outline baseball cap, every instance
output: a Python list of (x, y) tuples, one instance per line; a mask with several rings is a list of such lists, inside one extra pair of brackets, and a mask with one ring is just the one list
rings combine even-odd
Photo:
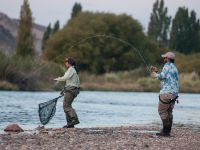
[(165, 57), (169, 58), (170, 59), (175, 59), (175, 54), (172, 52), (168, 52), (160, 56), (164, 58)]

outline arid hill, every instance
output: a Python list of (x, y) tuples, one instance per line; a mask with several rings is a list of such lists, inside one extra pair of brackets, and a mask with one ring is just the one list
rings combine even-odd
[[(5, 14), (0, 12), (0, 50), (9, 55), (11, 55), (15, 53), (16, 43), (17, 32), (19, 23), (19, 20), (15, 19), (13, 19), (9, 17)], [(45, 32), (46, 28), (45, 26), (39, 25), (34, 23), (33, 25), (33, 29), (32, 29), (35, 40), (34, 41), (35, 49), (37, 54), (40, 55), (41, 53), (41, 48), (43, 33)]]

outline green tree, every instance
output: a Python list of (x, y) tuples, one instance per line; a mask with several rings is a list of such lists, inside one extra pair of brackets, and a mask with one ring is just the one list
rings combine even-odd
[(176, 13), (175, 17), (173, 20), (172, 25), (172, 29), (170, 35), (170, 47), (173, 49), (175, 49), (183, 53), (188, 54), (190, 53), (199, 51), (199, 27), (200, 29), (199, 21), (200, 20), (196, 19), (196, 13), (193, 11), (191, 11), (190, 15), (188, 9), (184, 7), (180, 7)]
[(193, 52), (200, 52), (199, 45), (200, 45), (199, 41), (200, 37), (199, 34), (200, 24), (199, 19), (196, 18), (196, 12), (192, 10), (190, 13), (190, 17), (189, 20), (190, 18), (189, 34), (188, 32), (189, 39), (193, 39), (191, 40), (190, 41), (190, 45), (189, 43), (190, 51)]
[(45, 48), (46, 42), (49, 38), (51, 34), (52, 30), (51, 28), (51, 24), (49, 24), (46, 29), (46, 30), (43, 35), (42, 44), (42, 50), (46, 49)]
[(58, 20), (57, 20), (54, 25), (52, 29), (51, 26), (51, 24), (49, 24), (45, 32), (44, 33), (42, 43), (42, 50), (46, 49), (45, 48), (46, 43), (48, 39), (49, 39), (51, 35), (55, 33), (60, 29), (60, 25)]
[(52, 34), (56, 33), (60, 28), (60, 25), (58, 20), (57, 20), (54, 25), (53, 29), (52, 30)]
[(200, 27), (199, 25), (198, 36), (198, 53), (200, 50)]
[[(147, 38), (142, 30), (141, 24), (130, 16), (124, 14), (120, 15), (116, 15), (109, 13), (100, 13), (82, 12), (76, 17), (68, 22), (60, 32), (55, 33), (48, 41), (45, 50), (44, 57), (48, 60), (52, 60), (57, 62), (62, 63), (65, 57), (74, 57), (77, 61), (80, 70), (88, 71), (99, 74), (112, 71), (129, 70), (134, 69), (144, 64), (139, 54), (140, 52), (146, 59), (145, 55), (151, 56), (151, 60), (156, 61), (155, 55), (158, 53), (157, 48), (154, 44), (148, 42)], [(97, 35), (108, 35), (105, 37)], [(127, 41), (122, 43), (122, 40)], [(115, 38), (106, 37), (111, 36)], [(134, 46), (132, 48), (130, 44)]]
[(21, 5), (20, 18), (18, 30), (17, 39), (17, 43), (16, 54), (21, 56), (34, 55), (34, 44), (33, 46), (34, 40), (32, 33), (32, 21), (33, 23), (32, 14), (28, 1), (29, 0), (24, 0), (22, 7)]
[(153, 6), (153, 12), (151, 13), (150, 20), (148, 28), (148, 37), (152, 40), (159, 43), (160, 44), (166, 46), (168, 46), (168, 42), (169, 38), (168, 39), (169, 33), (169, 28), (171, 21), (171, 17), (169, 16), (167, 16), (168, 11), (167, 7), (164, 6), (164, 0), (158, 1), (160, 0), (156, 0), (156, 1)]
[(71, 18), (73, 18), (77, 16), (79, 12), (80, 13), (82, 11), (82, 7), (81, 4), (76, 2), (73, 7), (72, 9)]

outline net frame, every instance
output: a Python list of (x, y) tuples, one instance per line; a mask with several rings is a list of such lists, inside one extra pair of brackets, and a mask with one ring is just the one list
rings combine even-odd
[(38, 105), (39, 107), (38, 111), (39, 117), (40, 122), (44, 125), (45, 125), (52, 119), (55, 114), (56, 110), (57, 100), (62, 97), (64, 96), (62, 95), (60, 95), (60, 96), (46, 102), (41, 103)]

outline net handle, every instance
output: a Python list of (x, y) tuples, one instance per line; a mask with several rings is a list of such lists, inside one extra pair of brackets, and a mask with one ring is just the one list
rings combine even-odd
[(57, 97), (52, 100), (58, 99), (64, 96), (65, 95), (61, 95)]

